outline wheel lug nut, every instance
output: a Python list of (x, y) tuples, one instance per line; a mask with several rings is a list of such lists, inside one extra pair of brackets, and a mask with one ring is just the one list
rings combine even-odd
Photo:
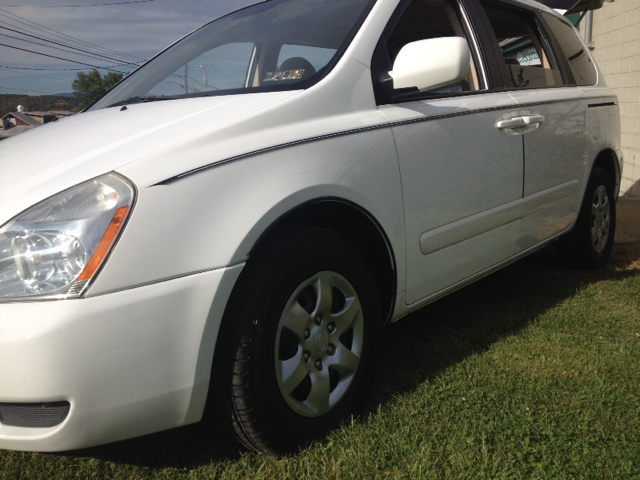
[(304, 331), (304, 337), (305, 339), (309, 339), (310, 335), (310, 333), (308, 329)]
[(305, 351), (303, 355), (304, 360), (307, 361), (308, 361), (310, 357), (310, 353), (307, 351)]
[(333, 332), (335, 327), (333, 323), (330, 323), (327, 327), (327, 329), (329, 333)]
[(315, 366), (320, 372), (322, 369), (322, 363), (319, 359), (315, 361)]
[(315, 324), (318, 325), (320, 325), (322, 322), (322, 316), (318, 316), (315, 320)]
[(328, 348), (327, 349), (327, 354), (329, 355), (333, 355), (335, 352), (335, 348), (333, 344), (329, 344)]

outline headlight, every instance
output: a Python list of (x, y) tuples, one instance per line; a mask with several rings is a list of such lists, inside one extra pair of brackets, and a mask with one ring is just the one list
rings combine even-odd
[(71, 188), (33, 206), (0, 228), (0, 302), (26, 300), (77, 298), (84, 292), (106, 258), (124, 225), (132, 207), (135, 193), (133, 186), (117, 174), (110, 173)]

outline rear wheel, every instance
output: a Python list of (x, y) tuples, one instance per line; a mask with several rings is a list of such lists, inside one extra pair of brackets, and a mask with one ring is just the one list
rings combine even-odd
[(586, 269), (600, 268), (606, 264), (610, 256), (614, 241), (616, 222), (616, 208), (612, 181), (604, 169), (596, 167), (590, 176), (581, 208), (574, 229), (557, 243), (557, 250), (564, 259), (573, 266)]
[(332, 430), (358, 406), (373, 373), (372, 354), (380, 321), (375, 289), (366, 264), (359, 253), (346, 238), (332, 231), (318, 228), (304, 228), (283, 234), (258, 251), (247, 263), (225, 313), (219, 337), (211, 393), (216, 412), (235, 439), (248, 448), (270, 454), (286, 454)]

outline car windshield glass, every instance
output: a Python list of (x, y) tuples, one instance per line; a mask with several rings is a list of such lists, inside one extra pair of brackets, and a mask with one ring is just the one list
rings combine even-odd
[(189, 97), (309, 88), (328, 73), (350, 42), (375, 0), (269, 0), (238, 11), (205, 25), (156, 57), (131, 75), (93, 105), (89, 110), (133, 103)]

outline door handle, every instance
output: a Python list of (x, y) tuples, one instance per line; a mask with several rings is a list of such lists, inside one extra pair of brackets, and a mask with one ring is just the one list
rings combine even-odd
[(530, 125), (534, 125), (542, 123), (545, 119), (543, 115), (531, 115), (527, 116), (517, 117), (510, 119), (497, 122), (496, 126), (498, 129), (515, 128), (522, 127)]
[(530, 125), (539, 124), (544, 122), (545, 118), (543, 115), (533, 115), (529, 116), (526, 116), (520, 117), (523, 121), (525, 125)]
[(506, 120), (504, 120), (497, 122), (496, 127), (499, 129), (511, 128), (515, 128), (525, 126), (525, 123), (523, 118), (521, 117), (517, 117), (512, 119)]

